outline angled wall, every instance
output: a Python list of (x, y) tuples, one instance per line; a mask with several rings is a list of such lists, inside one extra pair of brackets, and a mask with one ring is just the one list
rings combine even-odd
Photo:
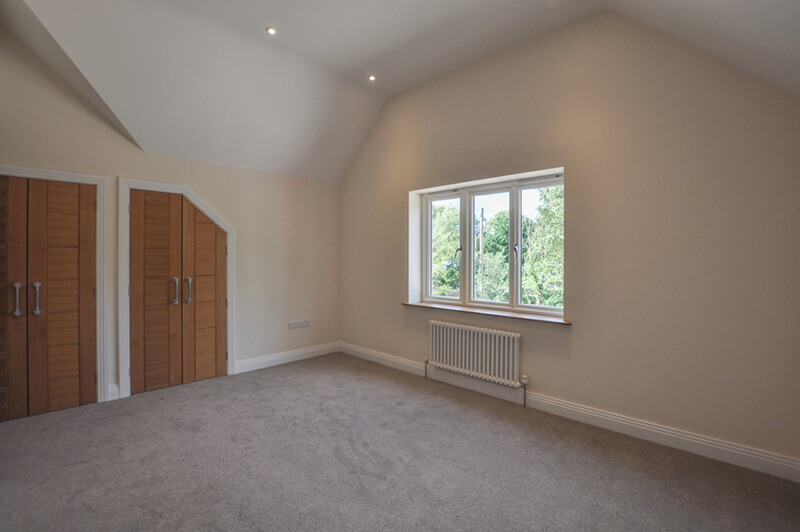
[[(622, 16), (607, 13), (591, 17), (455, 71), (388, 101), (341, 186), (341, 261), (342, 341), (419, 362), (426, 358), (430, 318), (522, 332), (522, 370), (530, 375), (533, 392), (793, 457), (800, 457), (800, 222), (800, 98), (777, 89), (710, 56)], [(566, 315), (572, 327), (401, 306), (407, 295), (408, 192), (415, 189), (558, 166), (565, 166), (566, 208)]]
[[(236, 230), (236, 285), (233, 334), (239, 361), (338, 341), (337, 283), (338, 185), (252, 172), (143, 152), (123, 136), (8, 32), (0, 28), (0, 163), (107, 176), (105, 246), (109, 252), (106, 312), (116, 317), (117, 177), (187, 185)], [(109, 327), (104, 342), (109, 357), (116, 362), (116, 327)], [(310, 319), (312, 327), (288, 331), (286, 322), (296, 319)], [(108, 367), (110, 382), (116, 382), (117, 367)]]

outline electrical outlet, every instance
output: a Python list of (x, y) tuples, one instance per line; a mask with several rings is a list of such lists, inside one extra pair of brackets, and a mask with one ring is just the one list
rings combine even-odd
[(304, 320), (297, 320), (289, 321), (288, 324), (288, 328), (290, 329), (303, 328), (310, 327), (311, 322), (307, 319), (302, 319)]

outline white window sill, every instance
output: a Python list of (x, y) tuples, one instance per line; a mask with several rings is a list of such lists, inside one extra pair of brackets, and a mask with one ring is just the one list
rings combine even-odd
[(571, 322), (560, 317), (532, 314), (503, 310), (460, 306), (461, 305), (450, 305), (441, 303), (421, 302), (402, 302), (404, 306), (445, 310), (511, 318), (532, 321), (537, 321), (565, 325), (571, 325)]

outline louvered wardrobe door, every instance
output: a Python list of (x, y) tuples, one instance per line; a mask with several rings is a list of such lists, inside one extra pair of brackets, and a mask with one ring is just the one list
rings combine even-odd
[(131, 320), (131, 392), (138, 393), (182, 383), (181, 350), (182, 335), (181, 258), (181, 195), (138, 190), (131, 190), (130, 275), (131, 294), (130, 298)]
[(31, 415), (96, 401), (95, 209), (96, 186), (30, 179), (28, 185), (28, 407)]
[(27, 245), (27, 180), (22, 178), (0, 176), (0, 282), (6, 291), (7, 295), (0, 320), (0, 421), (24, 417), (28, 414), (27, 387)]

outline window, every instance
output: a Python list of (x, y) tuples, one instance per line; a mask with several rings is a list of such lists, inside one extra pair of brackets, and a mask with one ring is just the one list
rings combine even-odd
[[(409, 260), (416, 258), (422, 262), (419, 297), (422, 302), (486, 309), (495, 309), (563, 318), (564, 296), (564, 200), (563, 169), (553, 169), (413, 192), (412, 202), (418, 200), (421, 232), (420, 252), (416, 253), (410, 248)], [(415, 226), (410, 214), (410, 235)], [(410, 274), (410, 298), (414, 278)]]

